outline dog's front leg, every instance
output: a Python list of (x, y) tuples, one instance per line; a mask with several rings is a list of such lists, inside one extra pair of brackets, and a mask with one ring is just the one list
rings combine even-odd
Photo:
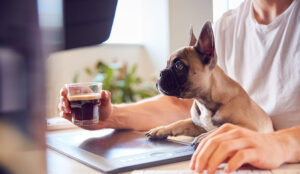
[(152, 129), (146, 133), (147, 136), (151, 138), (155, 138), (160, 139), (166, 138), (169, 136), (176, 136), (181, 135), (192, 136), (194, 137), (206, 132), (207, 131), (203, 128), (194, 124), (191, 118), (187, 119), (178, 121), (166, 126), (162, 126)]

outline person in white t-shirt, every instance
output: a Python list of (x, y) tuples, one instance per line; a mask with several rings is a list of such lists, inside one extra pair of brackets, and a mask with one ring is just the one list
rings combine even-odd
[[(199, 172), (207, 169), (209, 173), (214, 173), (220, 163), (227, 162), (226, 173), (237, 169), (243, 164), (248, 163), (261, 169), (271, 169), (279, 167), (283, 162), (300, 162), (300, 35), (300, 0), (245, 0), (237, 9), (226, 12), (214, 26), (214, 31), (219, 65), (229, 76), (241, 84), (253, 100), (257, 102), (271, 117), (276, 131), (272, 133), (262, 134), (231, 124), (225, 124), (202, 141), (195, 152), (190, 163), (190, 168)], [(84, 128), (91, 130), (105, 128), (147, 130), (161, 125), (165, 125), (178, 120), (188, 118), (193, 100), (184, 100), (161, 95), (132, 104), (112, 105), (110, 101), (110, 95), (109, 91), (103, 91), (101, 95), (102, 104), (100, 111), (103, 120), (97, 125)], [(61, 116), (71, 121), (70, 110), (66, 96), (66, 90), (64, 87), (61, 91), (61, 100), (59, 106)]]

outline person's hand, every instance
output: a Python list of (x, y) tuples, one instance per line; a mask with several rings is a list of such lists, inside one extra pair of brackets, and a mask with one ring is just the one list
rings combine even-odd
[[(99, 110), (99, 123), (95, 125), (87, 126), (82, 126), (83, 129), (94, 130), (100, 129), (103, 128), (113, 128), (115, 127), (114, 124), (110, 118), (109, 120), (109, 117), (112, 113), (111, 95), (109, 91), (105, 90), (102, 90), (101, 93), (101, 99), (100, 97), (101, 102)], [(72, 122), (71, 110), (69, 104), (68, 97), (67, 99), (68, 90), (64, 87), (63, 87), (60, 92), (60, 103), (59, 101), (58, 107), (60, 112), (60, 116)]]
[(190, 164), (190, 169), (198, 172), (202, 172), (207, 169), (208, 174), (213, 174), (221, 163), (228, 162), (225, 172), (231, 172), (237, 169), (243, 165), (247, 163), (259, 168), (266, 169), (273, 169), (279, 167), (285, 160), (285, 153), (286, 148), (284, 139), (278, 134), (274, 133), (264, 134), (260, 133), (244, 128), (235, 125), (229, 124), (225, 124), (217, 130), (201, 141), (195, 152), (192, 157)]

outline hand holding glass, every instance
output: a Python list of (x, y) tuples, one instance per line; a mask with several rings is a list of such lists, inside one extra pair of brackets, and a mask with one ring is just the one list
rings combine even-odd
[(102, 89), (102, 83), (91, 82), (89, 83), (78, 83), (66, 84), (65, 86), (68, 92), (67, 98), (68, 98), (70, 106), (72, 117), (72, 121), (75, 125), (82, 126), (89, 126), (98, 123), (100, 115), (99, 114), (99, 107), (101, 103), (100, 97), (101, 99), (101, 97), (100, 93)]

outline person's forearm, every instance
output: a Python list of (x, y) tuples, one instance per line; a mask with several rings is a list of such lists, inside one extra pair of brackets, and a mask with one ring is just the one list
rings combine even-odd
[(292, 162), (290, 163), (296, 162), (300, 162), (300, 126), (296, 126), (298, 127), (293, 127), (288, 129), (282, 130), (273, 133), (279, 138), (279, 140), (282, 144), (283, 151), (285, 155), (285, 162)]
[(113, 112), (111, 117), (114, 121), (118, 123), (118, 128), (128, 129), (141, 130), (145, 131), (158, 126), (169, 124), (175, 121), (182, 119), (188, 118), (190, 115), (190, 109), (192, 105), (193, 100), (184, 100), (173, 97), (159, 95), (159, 96), (154, 97), (132, 104), (122, 104), (113, 106)]

